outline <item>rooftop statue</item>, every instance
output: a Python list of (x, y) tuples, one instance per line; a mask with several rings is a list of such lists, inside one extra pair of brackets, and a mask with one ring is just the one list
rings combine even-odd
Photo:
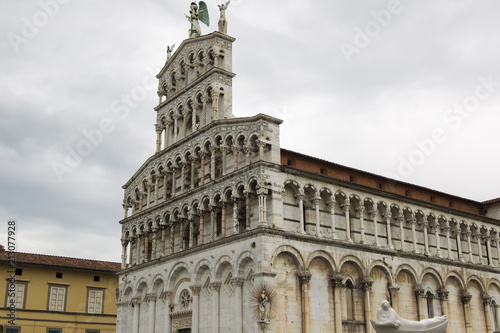
[(419, 321), (412, 321), (401, 318), (391, 306), (388, 301), (383, 301), (380, 308), (377, 311), (377, 321), (375, 322), (371, 319), (371, 323), (377, 333), (412, 333), (416, 332), (435, 333), (444, 333), (448, 324), (447, 316), (436, 317)]
[(175, 47), (175, 44), (171, 45), (173, 46), (167, 46), (167, 61), (170, 58)]
[(218, 5), (218, 6), (220, 10), (220, 18), (218, 24), (219, 28), (219, 32), (221, 32), (227, 34), (227, 22), (225, 16), (225, 10), (227, 10), (231, 0), (229, 0), (224, 4)]
[(185, 15), (190, 22), (191, 26), (189, 30), (189, 38), (194, 38), (198, 37), (202, 35), (201, 29), (199, 23), (199, 21), (203, 22), (205, 25), (209, 26), (209, 14), (207, 5), (204, 1), (200, 1), (198, 6), (195, 1), (191, 3), (190, 8), (190, 15)]

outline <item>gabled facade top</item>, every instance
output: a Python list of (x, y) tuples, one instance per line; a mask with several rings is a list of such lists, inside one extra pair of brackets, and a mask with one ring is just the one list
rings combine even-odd
[(161, 150), (161, 136), (162, 132), (165, 148), (181, 139), (207, 125), (215, 120), (233, 118), (232, 109), (232, 79), (235, 75), (232, 71), (232, 44), (236, 39), (219, 32), (214, 32), (206, 36), (185, 40), (173, 55), (168, 58), (166, 64), (157, 76), (159, 83), (158, 91), (159, 99), (159, 104), (155, 109), (157, 113), (157, 119), (156, 130), (159, 136), (157, 144), (157, 151)]

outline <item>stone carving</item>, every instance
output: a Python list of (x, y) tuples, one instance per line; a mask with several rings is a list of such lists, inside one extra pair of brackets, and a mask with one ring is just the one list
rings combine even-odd
[(262, 330), (265, 332), (268, 328), (272, 318), (275, 316), (274, 311), (273, 302), (275, 295), (275, 288), (270, 285), (266, 283), (261, 283), (254, 289), (251, 295), (251, 300), (252, 298), (254, 316), (257, 320), (257, 322)]
[(170, 58), (175, 47), (175, 44), (171, 45), (173, 46), (167, 46), (167, 61)]
[(265, 288), (263, 288), (260, 295), (259, 300), (259, 320), (262, 321), (269, 321), (269, 316), (271, 304), (266, 292)]
[(219, 32), (221, 32), (225, 34), (227, 34), (227, 22), (225, 16), (225, 9), (226, 11), (230, 3), (230, 0), (224, 4), (218, 5), (220, 12), (220, 18), (218, 24), (219, 28)]
[(410, 333), (415, 332), (438, 333), (444, 333), (448, 324), (447, 316), (436, 317), (419, 321), (411, 321), (399, 317), (395, 310), (391, 308), (389, 301), (383, 301), (380, 308), (377, 311), (377, 322), (371, 320), (371, 323), (377, 333)]

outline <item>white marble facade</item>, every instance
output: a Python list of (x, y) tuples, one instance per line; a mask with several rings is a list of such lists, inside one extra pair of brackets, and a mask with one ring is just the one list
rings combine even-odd
[[(235, 118), (232, 113), (232, 38), (222, 33), (215, 33), (184, 41), (170, 58), (158, 76), (160, 103), (157, 107), (156, 153), (148, 159), (124, 186), (124, 217), (122, 224), (122, 266), (117, 300), (118, 308), (117, 331), (121, 333), (178, 332), (262, 332), (264, 328), (269, 332), (373, 332), (369, 324), (382, 301), (388, 299), (401, 317), (416, 320), (446, 314), (449, 318), (448, 332), (500, 332), (497, 305), (500, 301), (500, 280), (498, 203), (492, 202), (488, 207), (495, 215), (483, 216), (424, 202), (290, 166), (283, 162), (279, 141), (280, 120), (261, 114), (252, 117)], [(268, 321), (260, 321), (257, 294), (264, 288), (273, 293)]]

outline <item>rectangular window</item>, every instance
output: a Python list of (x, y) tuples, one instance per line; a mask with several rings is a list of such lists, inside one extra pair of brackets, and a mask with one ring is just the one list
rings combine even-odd
[(20, 333), (20, 328), (16, 328), (10, 327), (12, 328), (6, 328), (6, 329), (5, 333)]
[(26, 282), (18, 282), (18, 280), (15, 284), (14, 290), (11, 289), (11, 285), (8, 280), (7, 283), (7, 290), (6, 307), (9, 307), (10, 304), (15, 303), (15, 308), (18, 309), (24, 309), (25, 307), (25, 300), (26, 296), (27, 284)]
[(86, 330), (86, 332), (84, 333), (100, 333), (100, 331), (98, 330)]
[(103, 307), (104, 290), (102, 289), (88, 289), (87, 298), (88, 299), (87, 304), (87, 312), (90, 313), (98, 314), (102, 313)]
[(65, 311), (65, 300), (67, 287), (65, 286), (57, 286), (51, 285), (53, 286), (49, 286), (49, 301), (48, 310), (53, 311)]
[(62, 329), (57, 329), (49, 328), (48, 330), (47, 328), (47, 333), (62, 333)]

